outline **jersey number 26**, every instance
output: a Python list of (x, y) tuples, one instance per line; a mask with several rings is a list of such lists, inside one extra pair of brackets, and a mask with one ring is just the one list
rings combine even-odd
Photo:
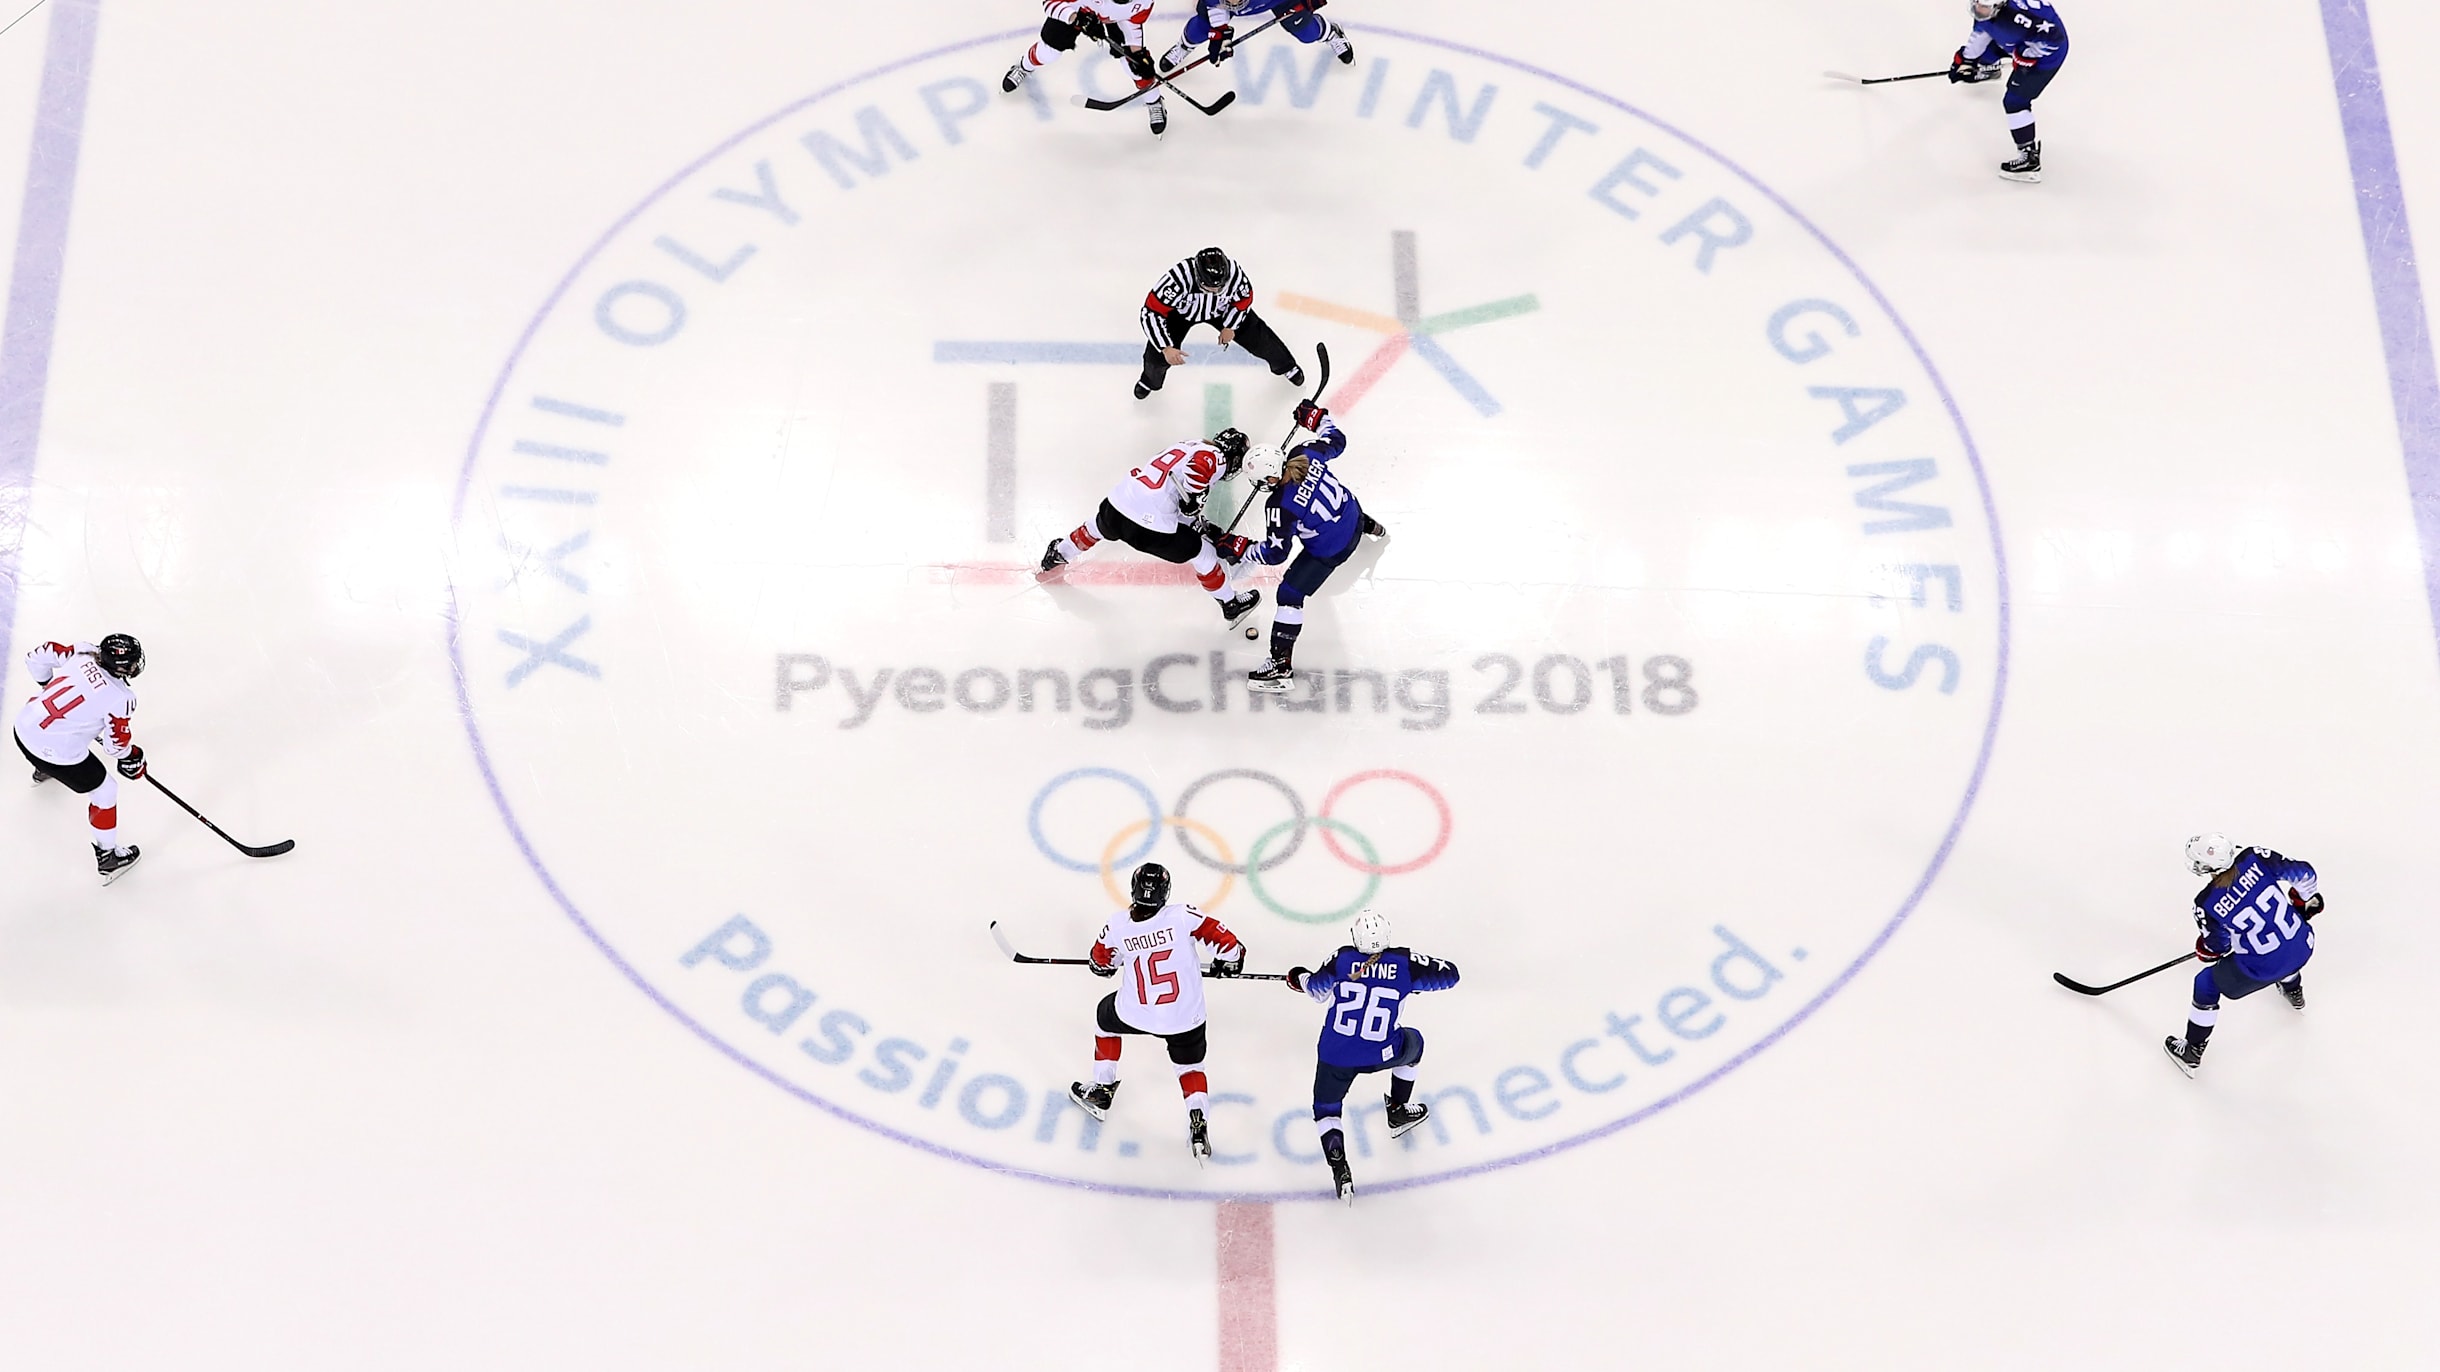
[(1393, 987), (1346, 983), (1339, 987), (1340, 1004), (1334, 1009), (1331, 1023), (1333, 1031), (1343, 1036), (1378, 1042), (1386, 1041), (1401, 992)]

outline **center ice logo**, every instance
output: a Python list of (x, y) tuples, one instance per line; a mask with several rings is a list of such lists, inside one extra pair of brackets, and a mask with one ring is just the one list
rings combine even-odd
[[(1887, 299), (1790, 204), (1693, 136), (1614, 97), (1529, 66), (1409, 34), (1362, 29), (1356, 66), (1283, 43), (1239, 55), (1237, 105), (1151, 146), (1138, 125), (1066, 105), (1069, 89), (1116, 90), (1112, 71), (1075, 59), (999, 95), (1010, 34), (924, 54), (822, 89), (670, 174), (581, 255), (512, 350), (460, 475), (451, 649), (471, 745), (501, 815), (551, 900), (648, 998), (768, 1085), (908, 1145), (1006, 1173), (1143, 1194), (1324, 1195), (1308, 1101), (1319, 1012), (1271, 983), (1214, 983), (1209, 995), (1212, 1166), (1195, 1169), (1158, 1076), (1095, 1122), (1066, 1100), (1089, 1067), (1098, 983), (1071, 968), (1011, 966), (985, 934), (995, 920), (1031, 953), (1082, 956), (1138, 859), (1169, 864), (1184, 898), (1222, 906), (1257, 970), (1319, 965), (1366, 902), (1392, 915), (1399, 939), (1465, 967), (1460, 990), (1416, 1004), (1430, 1124), (1392, 1143), (1376, 1102), (1350, 1101), (1348, 1139), (1368, 1190), (1427, 1184), (1589, 1143), (1682, 1101), (1803, 1021), (1895, 934), (1938, 874), (1978, 786), (2005, 688), (2006, 578), (1989, 500), (1962, 416)], [(1329, 343), (1351, 478), (1391, 528), (1311, 602), (1295, 696), (1249, 697), (1250, 654), (1156, 564), (1117, 551), (1039, 588), (1031, 560), (1131, 464), (1227, 423), (1275, 436), (1295, 388), (1207, 353), (1146, 402), (1128, 396), (1136, 303), (1160, 269), (1214, 240), (1246, 262), (1274, 327), (1301, 358)]]

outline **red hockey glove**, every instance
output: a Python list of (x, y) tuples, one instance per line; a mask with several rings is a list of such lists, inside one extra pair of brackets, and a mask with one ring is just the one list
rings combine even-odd
[(1324, 420), (1328, 417), (1329, 411), (1310, 400), (1300, 400), (1294, 413), (1294, 422), (1298, 427), (1317, 432)]
[(1305, 990), (1304, 981), (1310, 974), (1309, 969), (1299, 966), (1290, 969), (1285, 975), (1285, 981), (1288, 989), (1301, 993)]
[(2195, 952), (2198, 959), (2205, 964), (2215, 963), (2227, 954), (2213, 950), (2210, 946), (2210, 934), (2204, 933), (2197, 936)]

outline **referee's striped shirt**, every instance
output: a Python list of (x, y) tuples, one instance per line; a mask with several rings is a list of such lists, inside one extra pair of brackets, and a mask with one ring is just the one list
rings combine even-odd
[(1156, 349), (1175, 346), (1163, 328), (1165, 318), (1190, 323), (1212, 323), (1223, 329), (1236, 329), (1250, 309), (1254, 299), (1250, 280), (1240, 264), (1231, 259), (1228, 280), (1219, 292), (1204, 293), (1197, 288), (1194, 259), (1190, 257), (1173, 266), (1147, 295), (1139, 316), (1146, 339)]

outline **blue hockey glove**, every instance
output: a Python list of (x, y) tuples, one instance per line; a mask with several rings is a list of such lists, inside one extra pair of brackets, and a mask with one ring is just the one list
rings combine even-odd
[(1300, 400), (1294, 413), (1294, 422), (1298, 427), (1317, 432), (1323, 421), (1327, 419), (1330, 411), (1310, 400)]

